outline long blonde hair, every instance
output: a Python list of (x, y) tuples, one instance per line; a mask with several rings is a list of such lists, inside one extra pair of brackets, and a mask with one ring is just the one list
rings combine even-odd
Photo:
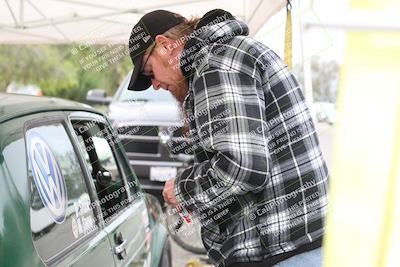
[[(175, 26), (171, 28), (167, 31), (162, 34), (163, 35), (168, 38), (175, 40), (177, 40), (192, 33), (195, 29), (197, 25), (201, 18), (199, 17), (193, 17), (189, 19), (187, 19), (182, 23)], [(182, 126), (182, 133), (183, 137), (189, 137), (189, 127), (188, 123), (186, 119), (184, 119), (184, 122)], [(182, 105), (180, 105), (181, 112), (183, 113), (184, 118), (187, 118), (187, 114)], [(155, 42), (146, 50), (145, 54), (150, 53), (150, 52), (155, 44)]]

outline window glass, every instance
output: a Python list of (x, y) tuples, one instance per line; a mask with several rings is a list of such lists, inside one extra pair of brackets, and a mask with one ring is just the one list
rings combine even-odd
[(122, 208), (128, 204), (127, 198), (127, 194), (119, 167), (113, 151), (113, 144), (115, 141), (113, 137), (108, 130), (103, 124), (86, 121), (73, 121), (72, 123), (76, 134), (77, 134), (81, 149), (84, 151), (85, 157), (90, 170), (93, 181), (95, 186), (103, 216), (106, 222), (112, 219)]
[(32, 237), (37, 251), (45, 261), (50, 260), (61, 251), (78, 242), (97, 229), (94, 215), (83, 172), (70, 139), (62, 123), (32, 127), (26, 133), (26, 140), (31, 192), (31, 199), (30, 216)]
[(90, 161), (89, 154), (87, 153), (85, 145), (84, 140), (82, 135), (77, 135), (79, 145), (83, 153), (84, 159), (87, 162), (85, 163), (90, 163), (85, 166), (87, 166), (90, 173), (94, 172), (93, 171), (92, 164), (91, 166)]

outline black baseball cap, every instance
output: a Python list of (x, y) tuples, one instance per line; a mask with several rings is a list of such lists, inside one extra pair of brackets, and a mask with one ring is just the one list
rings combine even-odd
[(186, 19), (180, 15), (175, 13), (164, 10), (157, 10), (145, 14), (133, 28), (129, 40), (129, 50), (130, 56), (134, 65), (134, 69), (128, 87), (129, 90), (140, 91), (147, 89), (151, 86), (151, 79), (141, 73), (143, 56), (147, 48), (149, 48), (154, 42), (157, 35), (164, 33), (173, 27), (185, 21)]

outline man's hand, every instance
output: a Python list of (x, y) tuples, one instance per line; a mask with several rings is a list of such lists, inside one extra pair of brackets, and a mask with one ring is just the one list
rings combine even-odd
[(165, 201), (168, 204), (175, 206), (178, 204), (174, 193), (174, 186), (175, 178), (173, 178), (166, 181), (165, 184), (162, 194)]

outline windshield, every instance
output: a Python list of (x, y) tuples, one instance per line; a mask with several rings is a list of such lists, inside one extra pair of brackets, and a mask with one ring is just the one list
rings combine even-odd
[(118, 101), (124, 102), (131, 101), (161, 101), (176, 102), (175, 98), (171, 95), (171, 93), (165, 90), (157, 90), (159, 91), (154, 90), (152, 86), (148, 89), (141, 91), (132, 91), (127, 89), (132, 72), (129, 72), (127, 76), (125, 78), (118, 91), (118, 95), (117, 95), (115, 100)]

